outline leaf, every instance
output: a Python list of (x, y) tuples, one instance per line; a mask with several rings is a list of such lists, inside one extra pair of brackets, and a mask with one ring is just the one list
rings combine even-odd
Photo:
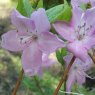
[(49, 9), (46, 11), (48, 18), (51, 23), (57, 20), (61, 20), (68, 21), (71, 19), (72, 15), (71, 7), (69, 6), (66, 0), (64, 2), (64, 4), (59, 5)]
[(58, 61), (63, 65), (64, 65), (64, 62), (63, 57), (67, 55), (67, 50), (64, 48), (59, 49), (61, 50), (56, 51), (56, 56)]
[(43, 4), (45, 9), (48, 9), (60, 4), (64, 4), (61, 2), (62, 3), (58, 2), (61, 0), (43, 0)]
[(63, 57), (67, 55), (67, 51), (66, 48), (62, 48), (61, 50), (61, 54)]
[(25, 16), (29, 17), (32, 12), (33, 9), (29, 1), (30, 0), (18, 0), (17, 10), (24, 16)]
[(64, 64), (64, 62), (63, 57), (60, 51), (58, 49), (56, 52), (56, 55), (58, 62), (62, 64), (63, 66)]
[(37, 8), (43, 8), (43, 0), (40, 0), (38, 3)]
[(24, 77), (22, 81), (25, 86), (26, 87), (32, 90), (32, 85), (31, 81), (28, 77)]

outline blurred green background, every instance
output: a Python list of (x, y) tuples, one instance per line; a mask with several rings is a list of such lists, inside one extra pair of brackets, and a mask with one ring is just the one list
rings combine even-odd
[[(60, 63), (59, 64), (56, 58), (54, 53), (50, 57), (57, 61), (56, 62), (56, 64), (49, 68), (45, 70), (44, 76), (42, 78), (35, 76), (37, 77), (27, 77), (24, 75), (22, 82), (19, 89), (17, 93), (17, 95), (52, 95), (55, 89), (58, 84), (62, 74), (64, 70)], [(18, 78), (21, 68), (21, 58), (20, 60), (21, 55), (17, 53), (10, 52), (6, 50), (5, 50), (0, 47), (0, 95), (11, 95), (14, 87), (15, 87), (16, 82)], [(11, 11), (14, 7), (15, 9), (17, 5), (17, 0), (0, 0), (0, 43), (1, 41), (1, 35), (9, 30), (14, 28), (11, 23), (10, 17)], [(85, 95), (95, 95), (95, 80), (86, 79), (88, 80), (86, 82), (83, 87), (77, 86), (77, 90), (74, 86), (73, 91), (74, 91), (78, 93), (81, 93)], [(63, 0), (44, 0), (44, 5), (45, 9), (47, 9), (49, 8), (60, 4), (63, 3)], [(63, 85), (58, 95), (63, 95), (65, 94), (61, 91), (64, 90), (64, 85)], [(94, 72), (95, 72), (94, 68), (87, 73), (95, 75)], [(67, 1), (71, 2), (69, 0)], [(31, 0), (30, 1), (31, 3)]]

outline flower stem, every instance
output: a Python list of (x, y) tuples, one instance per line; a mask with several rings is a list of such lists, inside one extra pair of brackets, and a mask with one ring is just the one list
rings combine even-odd
[(15, 87), (13, 91), (12, 95), (16, 95), (18, 89), (21, 83), (22, 77), (23, 79), (24, 70), (22, 69), (21, 71), (18, 79)]
[(34, 79), (38, 88), (39, 88), (39, 92), (40, 91), (42, 95), (46, 95), (45, 94), (42, 89), (38, 80), (35, 75), (34, 78)]
[(53, 95), (57, 95), (63, 83), (66, 79), (69, 71), (76, 58), (74, 55), (70, 62), (67, 68), (66, 70), (65, 68), (64, 74), (63, 74), (61, 79)]
[[(64, 91), (66, 92), (66, 85), (67, 77), (66, 80), (64, 82)], [(65, 93), (63, 94), (67, 95), (67, 93)]]
[(94, 56), (90, 53), (88, 53), (92, 60), (95, 65), (95, 56)]

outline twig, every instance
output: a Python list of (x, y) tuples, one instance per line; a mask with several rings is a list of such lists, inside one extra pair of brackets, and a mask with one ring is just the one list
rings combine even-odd
[(23, 79), (24, 70), (22, 69), (21, 71), (18, 79), (15, 87), (13, 91), (12, 95), (16, 95), (18, 89), (21, 83), (22, 77)]
[(92, 54), (88, 52), (88, 53), (92, 60), (95, 65), (95, 58)]
[(65, 68), (64, 74), (63, 74), (61, 79), (53, 95), (57, 95), (64, 81), (65, 81), (69, 71), (76, 58), (74, 55), (72, 59), (71, 60), (71, 61), (68, 66), (66, 70)]
[[(64, 91), (66, 92), (66, 85), (67, 77), (64, 83)], [(65, 93), (63, 94), (67, 95), (67, 93)]]
[(45, 94), (42, 89), (37, 78), (36, 77), (35, 75), (34, 77), (34, 81), (35, 79), (36, 84), (40, 91), (42, 95), (46, 95)]

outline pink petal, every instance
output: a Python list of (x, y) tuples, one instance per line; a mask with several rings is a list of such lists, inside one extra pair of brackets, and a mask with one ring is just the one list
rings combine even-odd
[(41, 50), (42, 51), (47, 54), (48, 54), (55, 51), (59, 48), (64, 47), (64, 42), (60, 40), (57, 36), (47, 31), (48, 32), (42, 32), (40, 36), (41, 36), (39, 40), (39, 46)]
[(90, 0), (90, 1), (92, 5), (92, 7), (95, 7), (95, 0)]
[(74, 28), (71, 24), (60, 21), (58, 21), (53, 24), (53, 25), (56, 31), (66, 40), (70, 41), (71, 42), (75, 40), (76, 38), (76, 36), (74, 32)]
[(69, 54), (64, 57), (63, 58), (66, 64), (66, 68), (68, 66), (73, 56), (72, 54)]
[[(95, 25), (95, 19), (94, 18), (95, 17), (95, 7), (92, 8), (88, 10), (85, 12), (85, 15), (83, 16), (83, 19), (86, 24), (85, 29), (88, 29), (86, 32), (88, 35), (93, 35), (93, 34), (95, 35), (95, 26), (94, 25)], [(89, 28), (89, 29), (88, 28)]]
[(85, 4), (89, 3), (89, 0), (71, 0), (72, 7), (77, 7), (81, 8), (79, 7), (81, 4)]
[(95, 36), (93, 35), (89, 37), (85, 37), (87, 38), (82, 42), (84, 43), (84, 47), (89, 50), (90, 49), (94, 46), (95, 46)]
[(39, 77), (43, 77), (43, 69), (44, 68), (40, 67), (37, 73), (37, 74)]
[(38, 48), (37, 44), (33, 43), (32, 45), (28, 47), (23, 51), (22, 58), (22, 62), (23, 68), (26, 74), (30, 75), (30, 76), (34, 75), (38, 72), (39, 68), (42, 64), (42, 53)]
[(81, 84), (85, 83), (86, 80), (84, 75), (82, 74), (84, 73), (79, 73), (81, 74), (76, 74), (76, 78), (79, 85), (83, 85)]
[(11, 20), (13, 25), (16, 26), (16, 27), (18, 31), (18, 33), (19, 31), (21, 35), (26, 34), (27, 34), (27, 30), (29, 32), (34, 32), (35, 27), (34, 23), (31, 19), (21, 15), (17, 10), (13, 10), (11, 16)]
[(91, 66), (92, 68), (94, 64), (91, 58), (89, 56), (87, 60), (85, 63), (85, 65), (84, 63), (82, 67), (84, 71), (86, 71), (90, 69), (91, 69)]
[(39, 9), (31, 14), (31, 18), (34, 22), (36, 27), (36, 29), (38, 32), (42, 32), (46, 31), (50, 29), (50, 24), (48, 18), (47, 18), (45, 10), (43, 8), (39, 8)]
[(11, 51), (20, 51), (24, 49), (25, 45), (21, 44), (17, 37), (17, 31), (16, 30), (12, 30), (2, 35), (2, 47)]
[(85, 62), (87, 60), (88, 56), (87, 49), (84, 47), (82, 42), (80, 41), (76, 41), (72, 43), (69, 43), (67, 46), (68, 51), (72, 53), (74, 54), (72, 55), (74, 55), (78, 58)]
[(66, 90), (67, 92), (71, 92), (72, 86), (74, 85), (76, 78), (74, 73), (69, 73), (69, 74), (66, 84)]
[(42, 59), (42, 67), (48, 67), (54, 64), (55, 62), (55, 61), (47, 57), (50, 55), (46, 54), (43, 54)]
[(84, 12), (83, 14), (82, 10), (78, 9), (80, 8), (74, 7), (72, 10), (72, 17), (71, 21), (74, 28), (75, 26), (75, 30), (77, 26), (78, 27), (80, 24), (81, 23), (82, 23), (81, 19), (82, 19)]
[(95, 1), (93, 0), (71, 0), (72, 7), (77, 7), (81, 8), (79, 6), (81, 5), (79, 4), (84, 4), (91, 3), (92, 7), (94, 7), (95, 5)]

